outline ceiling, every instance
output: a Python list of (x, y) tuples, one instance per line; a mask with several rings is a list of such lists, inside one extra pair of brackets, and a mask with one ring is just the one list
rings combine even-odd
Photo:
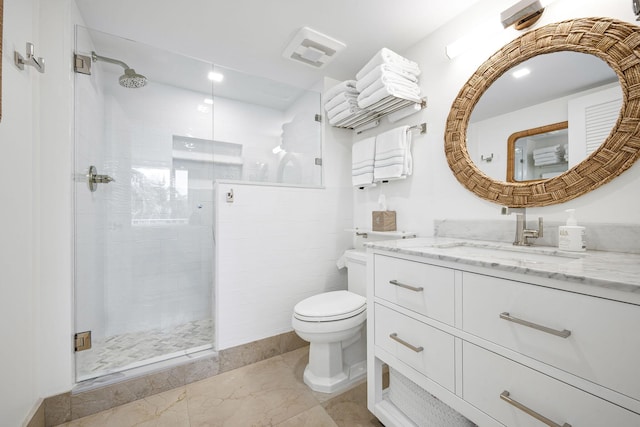
[[(307, 89), (315, 85), (324, 76), (342, 80), (353, 78), (358, 70), (382, 47), (402, 52), (480, 0), (315, 0), (135, 0), (76, 0), (87, 27), (248, 73)], [(333, 61), (320, 70), (282, 57), (283, 50), (299, 29), (306, 26), (345, 43), (346, 47)], [(142, 69), (140, 65), (133, 66)]]

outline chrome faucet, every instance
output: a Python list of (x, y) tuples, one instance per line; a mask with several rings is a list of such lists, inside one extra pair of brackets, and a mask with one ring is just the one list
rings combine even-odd
[(501, 213), (504, 215), (509, 215), (513, 212), (516, 216), (516, 226), (515, 237), (513, 245), (520, 246), (528, 246), (532, 244), (528, 239), (543, 237), (543, 217), (538, 217), (538, 230), (530, 229), (526, 229), (526, 208), (515, 208), (503, 207)]

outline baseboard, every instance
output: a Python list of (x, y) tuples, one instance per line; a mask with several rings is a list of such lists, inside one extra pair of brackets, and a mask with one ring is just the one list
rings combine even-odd
[(44, 399), (38, 399), (24, 421), (21, 427), (45, 427), (45, 414)]

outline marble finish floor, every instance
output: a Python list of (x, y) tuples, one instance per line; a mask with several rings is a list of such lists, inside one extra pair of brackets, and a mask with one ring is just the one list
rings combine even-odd
[(264, 426), (293, 427), (382, 427), (382, 424), (366, 409), (366, 385), (364, 381), (344, 392), (329, 394), (313, 392), (302, 381), (303, 372), (308, 360), (308, 346), (300, 349), (171, 390), (63, 424), (66, 427), (131, 427), (135, 426), (156, 427), (235, 427)]
[(77, 353), (76, 361), (77, 365), (78, 382), (121, 371), (145, 364), (145, 361), (157, 361), (174, 357), (179, 353), (183, 354), (191, 349), (203, 350), (203, 346), (212, 346), (214, 332), (212, 319), (196, 320), (165, 329), (160, 329), (116, 335), (100, 340), (93, 340), (91, 349)]

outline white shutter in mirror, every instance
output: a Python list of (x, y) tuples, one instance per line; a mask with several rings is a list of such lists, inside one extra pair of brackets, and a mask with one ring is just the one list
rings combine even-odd
[(587, 107), (585, 111), (585, 129), (586, 155), (588, 156), (600, 146), (606, 139), (615, 124), (619, 114), (621, 106), (621, 99), (592, 105)]
[(569, 153), (568, 160), (570, 168), (581, 162), (604, 142), (614, 126), (620, 113), (622, 101), (622, 92), (618, 83), (614, 86), (594, 92), (568, 101), (568, 119), (569, 123), (568, 148)]

